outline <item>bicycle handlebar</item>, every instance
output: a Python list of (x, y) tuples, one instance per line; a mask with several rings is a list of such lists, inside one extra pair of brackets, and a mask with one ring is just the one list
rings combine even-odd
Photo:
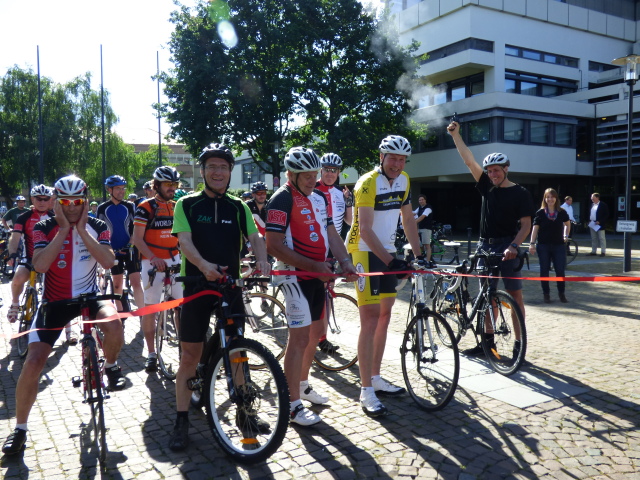
[[(476, 270), (478, 265), (479, 260), (483, 259), (488, 261), (489, 267), (497, 267), (499, 261), (502, 261), (504, 254), (500, 252), (496, 253), (481, 251), (469, 257), (471, 263), (468, 271)], [(525, 250), (519, 251), (516, 257), (519, 259), (519, 265), (513, 270), (518, 273), (524, 267), (525, 260), (529, 269), (529, 261), (528, 252)]]

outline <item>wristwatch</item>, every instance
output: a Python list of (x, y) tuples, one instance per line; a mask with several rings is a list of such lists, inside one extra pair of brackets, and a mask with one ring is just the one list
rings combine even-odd
[(517, 251), (518, 247), (518, 245), (519, 244), (514, 243), (510, 244), (510, 246), (515, 248)]

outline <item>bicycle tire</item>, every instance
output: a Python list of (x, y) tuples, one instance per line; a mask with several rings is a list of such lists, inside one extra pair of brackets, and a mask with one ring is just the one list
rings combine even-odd
[[(284, 306), (281, 302), (271, 295), (259, 292), (251, 292), (248, 298), (250, 303), (245, 305), (247, 315), (251, 315), (253, 319), (247, 318), (245, 324), (244, 337), (254, 339), (263, 345), (273, 353), (277, 360), (280, 360), (284, 355), (288, 340), (288, 323), (286, 317), (286, 310)], [(265, 368), (265, 364), (252, 364), (249, 366), (254, 369)], [(255, 331), (251, 323), (255, 322), (257, 328)]]
[(568, 265), (573, 262), (578, 255), (578, 245), (576, 241), (572, 239), (569, 239), (566, 245), (567, 246), (567, 250), (566, 265)]
[(327, 311), (328, 319), (327, 340), (339, 349), (332, 351), (324, 351), (318, 348), (314, 356), (314, 361), (322, 368), (329, 371), (342, 371), (354, 365), (358, 359), (357, 345), (360, 332), (360, 321), (358, 305), (356, 300), (348, 294), (335, 292), (335, 296), (332, 300), (332, 311)]
[(163, 376), (168, 380), (175, 380), (180, 361), (181, 349), (179, 338), (179, 334), (175, 322), (176, 309), (170, 309), (158, 313), (156, 317), (155, 342), (155, 346), (158, 360), (158, 365)]
[(97, 344), (93, 341), (89, 341), (86, 347), (87, 350), (86, 355), (87, 367), (85, 371), (85, 402), (90, 404), (91, 412), (91, 425), (94, 437), (93, 441), (97, 450), (99, 463), (102, 470), (106, 470), (106, 457), (107, 453), (106, 432), (106, 427), (104, 415), (104, 393), (102, 369), (99, 358)]
[[(451, 401), (457, 388), (460, 368), (460, 363), (458, 347), (451, 329), (445, 320), (435, 312), (423, 311), (414, 317), (408, 325), (403, 336), (403, 342), (400, 350), (403, 375), (407, 389), (410, 395), (420, 408), (427, 411), (437, 411), (443, 408)], [(432, 333), (432, 342), (428, 335), (429, 329)], [(447, 341), (442, 341), (445, 335), (449, 337)], [(421, 344), (425, 346), (420, 353)]]
[(111, 276), (107, 276), (102, 278), (102, 280), (100, 284), (100, 293), (104, 295), (114, 294), (113, 280)]
[[(496, 312), (495, 319), (494, 341), (492, 346), (487, 342), (486, 322), (482, 320), (481, 337), (483, 349), (490, 364), (495, 371), (505, 376), (511, 375), (517, 371), (524, 362), (527, 346), (526, 326), (520, 308), (512, 296), (507, 292), (499, 290), (491, 295), (491, 303), (495, 303), (496, 308), (491, 310), (490, 315)], [(521, 333), (519, 347), (516, 351), (517, 336), (514, 330), (513, 323), (514, 319)], [(481, 319), (486, 317), (487, 306), (484, 306), (482, 315)]]
[[(38, 301), (37, 294), (34, 288), (28, 286), (24, 296), (24, 302), (22, 306), (19, 321), (19, 334), (28, 331), (31, 327), (37, 309)], [(28, 335), (22, 335), (17, 338), (18, 355), (22, 358), (26, 357), (28, 350), (28, 344), (29, 342)]]
[(459, 343), (464, 333), (464, 321), (461, 312), (460, 292), (457, 290), (448, 294), (444, 291), (448, 288), (447, 284), (445, 288), (445, 277), (439, 276), (436, 280), (434, 285), (432, 308), (433, 311), (441, 315), (451, 328), (453, 332), (456, 344)]
[[(254, 464), (266, 460), (279, 448), (283, 441), (289, 424), (289, 395), (287, 383), (283, 370), (271, 352), (253, 339), (239, 338), (231, 341), (224, 351), (217, 351), (206, 373), (204, 391), (206, 412), (209, 425), (214, 437), (222, 449), (230, 456), (238, 462)], [(236, 379), (238, 374), (243, 375), (244, 385), (235, 385), (234, 390), (239, 398), (235, 400), (230, 399), (225, 371), (223, 354), (237, 354), (241, 356), (231, 362), (232, 368), (231, 377)], [(268, 422), (271, 427), (269, 432), (261, 433), (246, 419), (255, 415)], [(260, 370), (252, 370), (247, 366), (251, 363), (264, 363), (266, 367)], [(245, 421), (236, 419), (240, 415), (245, 415)], [(253, 361), (252, 357), (262, 357)]]

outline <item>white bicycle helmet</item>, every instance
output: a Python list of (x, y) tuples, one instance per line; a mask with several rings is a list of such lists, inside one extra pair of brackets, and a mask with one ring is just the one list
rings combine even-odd
[(380, 152), (385, 154), (388, 153), (401, 155), (410, 156), (412, 152), (411, 146), (408, 140), (401, 136), (395, 135), (391, 135), (384, 138), (381, 142), (379, 148)]
[(74, 175), (70, 175), (61, 178), (56, 182), (54, 186), (56, 193), (59, 197), (78, 196), (85, 196), (87, 193), (87, 186), (85, 182), (81, 179)]
[(495, 165), (506, 166), (510, 166), (510, 161), (506, 155), (501, 153), (496, 152), (488, 155), (483, 159), (483, 169), (486, 170), (488, 166)]
[(46, 196), (51, 197), (53, 194), (52, 190), (47, 186), (42, 184), (33, 187), (30, 192), (30, 195), (35, 197), (36, 196)]
[(24, 196), (20, 195), (18, 196), (17, 196), (15, 200), (16, 202), (19, 201), (26, 201), (26, 198)]
[(327, 153), (322, 156), (320, 160), (322, 167), (333, 167), (341, 169), (343, 164), (341, 157), (334, 153)]
[(296, 173), (315, 171), (319, 171), (321, 167), (320, 160), (317, 155), (312, 149), (304, 147), (293, 147), (286, 153), (284, 160), (284, 165), (287, 170)]
[(174, 167), (168, 166), (162, 166), (157, 168), (154, 172), (153, 177), (156, 180), (160, 182), (175, 182), (179, 181), (180, 175), (178, 171)]

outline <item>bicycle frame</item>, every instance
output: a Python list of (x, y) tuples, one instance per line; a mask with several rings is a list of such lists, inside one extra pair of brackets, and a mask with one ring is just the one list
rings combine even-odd
[[(429, 274), (418, 271), (412, 274), (412, 301), (416, 311), (416, 316), (421, 316), (426, 312), (430, 312), (430, 310), (426, 303), (425, 288), (425, 275)], [(426, 323), (430, 347), (427, 348), (432, 350), (434, 357), (437, 352), (437, 347), (433, 341), (433, 333), (428, 323)], [(417, 325), (418, 333), (417, 338), (419, 338), (420, 343), (420, 355), (424, 350), (424, 345), (422, 345), (424, 323), (420, 322)], [(427, 268), (424, 260), (414, 261), (414, 266), (418, 268)], [(408, 318), (407, 325), (408, 325), (412, 318)]]

